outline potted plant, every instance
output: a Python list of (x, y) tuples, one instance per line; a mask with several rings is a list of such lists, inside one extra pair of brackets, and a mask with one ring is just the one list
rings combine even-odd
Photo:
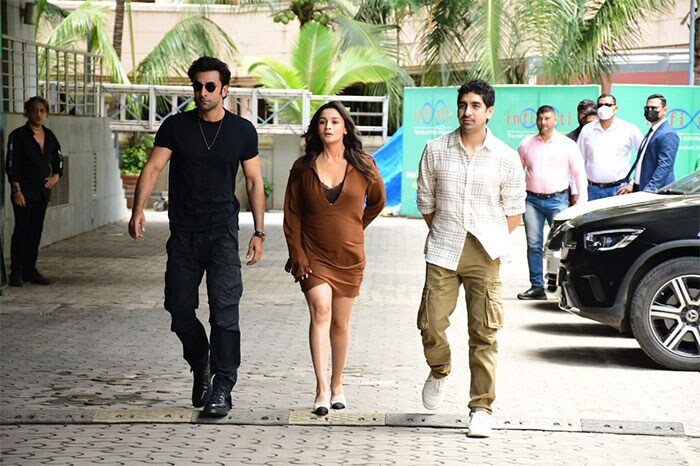
[(127, 206), (130, 207), (133, 197), (133, 191), (135, 190), (137, 181), (140, 173), (143, 167), (147, 162), (149, 153), (153, 146), (154, 136), (145, 132), (138, 140), (138, 142), (127, 148), (121, 153), (120, 170), (123, 188), (126, 192), (127, 198)]

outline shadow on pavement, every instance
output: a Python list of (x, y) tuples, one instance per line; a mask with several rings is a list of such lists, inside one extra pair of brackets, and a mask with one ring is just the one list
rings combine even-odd
[(527, 301), (527, 307), (534, 310), (546, 312), (555, 312), (560, 313), (566, 311), (561, 310), (558, 305), (558, 300), (550, 299), (546, 301)]
[(547, 334), (562, 335), (598, 336), (605, 337), (625, 337), (619, 331), (611, 327), (602, 324), (582, 322), (583, 323), (544, 323), (532, 324), (525, 328)]
[(648, 369), (665, 370), (655, 363), (645, 354), (641, 348), (588, 347), (560, 347), (558, 348), (550, 348), (532, 351), (533, 355), (553, 363), (560, 363), (564, 365), (585, 366), (619, 366), (637, 369)]

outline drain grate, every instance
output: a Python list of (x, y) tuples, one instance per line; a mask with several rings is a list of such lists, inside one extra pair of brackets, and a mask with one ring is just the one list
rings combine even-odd
[(343, 413), (333, 412), (325, 416), (317, 416), (312, 413), (303, 411), (292, 411), (289, 416), (289, 425), (321, 425), (344, 426), (382, 426), (386, 425), (385, 420), (385, 414), (381, 413), (359, 413), (349, 412)]
[(587, 419), (581, 419), (581, 428), (583, 432), (600, 433), (639, 434), (644, 435), (667, 436), (685, 436), (683, 425), (677, 422), (653, 422), (631, 421), (615, 421)]
[(98, 409), (93, 419), (93, 423), (190, 423), (192, 420), (193, 411), (189, 409)]

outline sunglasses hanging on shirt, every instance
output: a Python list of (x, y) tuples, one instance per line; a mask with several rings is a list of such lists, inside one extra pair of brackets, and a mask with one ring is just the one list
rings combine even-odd
[(202, 88), (206, 88), (207, 92), (213, 92), (217, 89), (217, 84), (214, 82), (208, 82), (204, 84), (200, 82), (196, 81), (192, 83), (192, 86), (195, 92), (201, 92)]

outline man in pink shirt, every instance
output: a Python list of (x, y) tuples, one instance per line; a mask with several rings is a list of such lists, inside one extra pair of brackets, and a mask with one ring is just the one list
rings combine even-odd
[(522, 164), (526, 171), (526, 210), (524, 219), (527, 241), (527, 255), (531, 286), (528, 290), (517, 295), (520, 300), (547, 300), (544, 288), (543, 265), (543, 232), (545, 219), (551, 227), (555, 215), (569, 206), (569, 196), (568, 191), (570, 180), (574, 180), (571, 197), (572, 205), (587, 201), (587, 180), (582, 156), (576, 143), (556, 130), (557, 114), (553, 107), (544, 104), (537, 111), (537, 123), (538, 133), (523, 140), (518, 149)]

